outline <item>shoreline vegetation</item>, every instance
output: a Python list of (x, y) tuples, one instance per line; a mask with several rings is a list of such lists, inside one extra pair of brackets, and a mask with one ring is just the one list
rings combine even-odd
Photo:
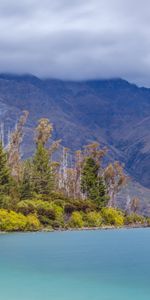
[(50, 228), (45, 228), (38, 230), (31, 231), (33, 230), (25, 231), (0, 231), (0, 236), (1, 234), (14, 233), (45, 233), (62, 232), (70, 232), (87, 231), (96, 231), (119, 230), (124, 229), (128, 230), (133, 229), (137, 229), (150, 228), (150, 225), (148, 224), (134, 224), (130, 225), (126, 225), (119, 227), (114, 226), (110, 226), (92, 227), (88, 227), (76, 228), (56, 228), (58, 229)]
[(124, 172), (123, 166), (118, 162), (106, 163), (107, 148), (101, 148), (99, 144), (94, 142), (77, 151), (70, 159), (70, 153), (68, 148), (60, 149), (60, 140), (51, 142), (53, 127), (48, 119), (40, 119), (36, 128), (34, 136), (35, 150), (32, 156), (26, 159), (21, 159), (20, 149), (23, 138), (25, 124), (28, 116), (28, 112), (24, 112), (17, 124), (15, 131), (11, 135), (10, 140), (8, 145), (4, 147), (4, 143), (1, 136), (0, 149), (0, 232), (24, 232), (66, 230), (93, 230), (123, 228), (150, 227), (150, 218), (138, 215), (139, 200), (135, 197), (128, 203), (125, 212), (117, 208), (116, 199), (117, 194), (127, 182), (127, 177)]

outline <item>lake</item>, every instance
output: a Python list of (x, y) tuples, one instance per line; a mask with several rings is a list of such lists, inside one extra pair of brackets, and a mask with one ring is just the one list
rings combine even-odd
[(103, 300), (150, 300), (150, 229), (122, 229), (120, 230), (84, 231), (58, 232), (48, 233), (28, 233), (0, 234), (0, 299), (5, 300)]

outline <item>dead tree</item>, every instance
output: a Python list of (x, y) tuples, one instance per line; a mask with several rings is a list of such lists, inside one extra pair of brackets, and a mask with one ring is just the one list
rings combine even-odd
[(110, 199), (107, 206), (116, 207), (116, 196), (117, 194), (126, 183), (127, 179), (127, 177), (124, 173), (123, 168), (119, 162), (115, 162), (109, 164), (104, 171), (104, 178), (108, 191)]
[(16, 127), (15, 131), (11, 134), (9, 146), (8, 144), (8, 162), (11, 170), (12, 176), (16, 179), (14, 180), (19, 181), (20, 177), (21, 169), (21, 162), (20, 147), (22, 142), (23, 136), (23, 129), (28, 117), (28, 112), (26, 111), (24, 111), (17, 124)]

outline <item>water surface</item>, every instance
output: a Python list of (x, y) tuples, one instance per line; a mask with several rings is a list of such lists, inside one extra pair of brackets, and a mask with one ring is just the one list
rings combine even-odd
[(0, 234), (0, 299), (5, 300), (89, 300), (150, 300), (150, 229), (140, 229), (128, 230), (125, 229), (121, 230), (93, 231), (69, 232), (10, 234)]

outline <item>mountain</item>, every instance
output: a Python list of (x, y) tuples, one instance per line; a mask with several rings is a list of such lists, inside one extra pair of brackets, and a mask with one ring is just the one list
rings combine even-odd
[(36, 124), (38, 119), (42, 117), (47, 117), (54, 123), (54, 139), (62, 138), (64, 146), (68, 146), (72, 149), (78, 149), (83, 145), (95, 140), (100, 142), (102, 146), (106, 145), (110, 149), (109, 154), (111, 158), (118, 159), (124, 163), (127, 171), (137, 183), (150, 190), (150, 95), (150, 89), (146, 88), (141, 88), (124, 80), (120, 79), (98, 80), (75, 82), (50, 79), (40, 79), (31, 75), (25, 75), (21, 76), (5, 74), (0, 74), (0, 116), (1, 130), (4, 134), (6, 143), (10, 132), (14, 126), (22, 110), (28, 110), (30, 114), (29, 119), (27, 124), (24, 150), (28, 155), (32, 150), (32, 144), (31, 140), (32, 134), (32, 129)]

